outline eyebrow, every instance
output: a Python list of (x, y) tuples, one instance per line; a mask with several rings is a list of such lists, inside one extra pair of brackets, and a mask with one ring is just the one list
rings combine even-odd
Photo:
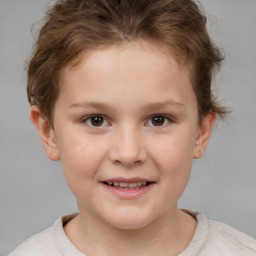
[[(145, 111), (152, 111), (156, 109), (162, 109), (171, 107), (176, 108), (182, 108), (186, 109), (185, 105), (179, 102), (178, 102), (171, 100), (166, 100), (168, 101), (164, 101), (149, 103), (143, 105), (142, 108)], [(102, 102), (98, 102), (90, 101), (91, 102), (87, 102), (75, 103), (69, 106), (69, 108), (73, 108), (77, 107), (78, 108), (93, 108), (101, 110), (108, 109), (116, 109), (116, 107), (114, 107), (110, 104)]]
[(149, 111), (157, 109), (162, 109), (171, 107), (174, 108), (182, 108), (186, 109), (185, 105), (180, 102), (175, 101), (171, 100), (167, 100), (167, 101), (156, 102), (143, 105), (143, 109), (147, 111)]
[(113, 108), (110, 104), (101, 102), (97, 102), (89, 101), (91, 102), (87, 102), (75, 103), (69, 106), (69, 108), (76, 108), (74, 107), (81, 108), (93, 108), (101, 110), (102, 109), (111, 109)]

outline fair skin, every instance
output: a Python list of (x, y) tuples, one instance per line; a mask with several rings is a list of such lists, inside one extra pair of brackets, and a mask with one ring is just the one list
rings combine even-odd
[(38, 130), (48, 156), (52, 160), (61, 160), (66, 180), (78, 203), (79, 214), (65, 226), (65, 231), (70, 240), (79, 250), (87, 255), (148, 255), (177, 255), (185, 249), (191, 240), (196, 227), (196, 220), (188, 214), (176, 208), (177, 202), (184, 190), (189, 178), (193, 158), (200, 158), (205, 150), (215, 119), (215, 114), (210, 114), (199, 124), (197, 103), (187, 69), (179, 65), (168, 50), (144, 41), (139, 41), (95, 50), (83, 57), (77, 66), (70, 65), (62, 69), (60, 83), (61, 91), (54, 108), (53, 128), (41, 113), (37, 106), (31, 106), (30, 117)]

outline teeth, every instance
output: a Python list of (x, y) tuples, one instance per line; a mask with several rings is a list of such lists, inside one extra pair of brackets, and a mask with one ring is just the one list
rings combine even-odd
[(130, 183), (128, 184), (129, 188), (133, 188), (141, 185), (139, 181), (138, 183)]
[(124, 182), (120, 182), (119, 185), (121, 187), (128, 187), (128, 183)]
[(148, 183), (145, 181), (141, 182), (129, 182), (131, 183), (125, 182), (105, 182), (109, 185), (114, 187), (118, 187), (124, 189), (137, 189), (142, 187), (146, 185)]

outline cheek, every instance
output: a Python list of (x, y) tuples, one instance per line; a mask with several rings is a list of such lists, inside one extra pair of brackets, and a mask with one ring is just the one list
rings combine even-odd
[(91, 185), (89, 181), (97, 180), (97, 173), (103, 160), (105, 157), (105, 149), (94, 141), (92, 141), (88, 138), (82, 138), (82, 136), (79, 136), (79, 140), (76, 136), (70, 136), (67, 140), (62, 140), (59, 145), (61, 150), (60, 151), (61, 160), (65, 177), (68, 184), (71, 190), (78, 190), (82, 187), (87, 187)]
[(183, 133), (181, 137), (177, 134), (169, 137), (164, 140), (160, 141), (155, 147), (151, 153), (154, 163), (157, 167), (159, 171), (161, 181), (165, 186), (165, 190), (171, 197), (171, 194), (176, 197), (181, 195), (187, 184), (190, 174), (192, 166), (193, 156), (194, 142), (193, 137), (188, 135), (187, 133)]
[(170, 154), (168, 155), (161, 161), (162, 165), (159, 169), (161, 173), (160, 174), (162, 178), (162, 180), (166, 185), (167, 187), (171, 187), (171, 193), (181, 195), (187, 184), (188, 180), (189, 179), (192, 166), (192, 161), (191, 152), (185, 152), (181, 150), (179, 152), (176, 148), (175, 151), (172, 155), (172, 150), (169, 151)]
[(151, 157), (160, 168), (161, 169), (170, 171), (166, 174), (172, 175), (177, 172), (189, 172), (192, 164), (194, 149), (195, 142), (194, 137), (189, 133), (184, 132), (182, 133), (175, 133), (171, 135), (164, 137), (160, 140), (154, 143), (154, 147), (151, 148)]

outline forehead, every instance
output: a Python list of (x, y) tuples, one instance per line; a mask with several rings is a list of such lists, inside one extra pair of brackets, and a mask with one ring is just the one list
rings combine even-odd
[(173, 70), (168, 70), (171, 72), (180, 72), (189, 73), (187, 66), (181, 60), (181, 56), (178, 56), (177, 53), (165, 45), (160, 44), (143, 40), (136, 40), (134, 41), (98, 47), (92, 50), (83, 52), (76, 58), (64, 66), (60, 73), (61, 83), (59, 84), (63, 84), (63, 80), (68, 79), (67, 74), (69, 75), (82, 68), (84, 73), (96, 73), (101, 72), (105, 74), (106, 76), (111, 73), (111, 69), (115, 65), (116, 72), (123, 71), (129, 71), (130, 68), (134, 69), (135, 66), (139, 67), (141, 75), (145, 75), (141, 71), (145, 72), (147, 76), (154, 72), (159, 72), (159, 75), (168, 69), (171, 64)]
[(79, 61), (74, 65), (68, 65), (62, 70), (60, 82), (61, 90), (60, 95), (64, 94), (74, 101), (80, 101), (85, 97), (96, 98), (102, 101), (111, 100), (117, 93), (119, 97), (125, 97), (136, 98), (134, 94), (141, 95), (143, 101), (145, 95), (149, 95), (156, 100), (161, 101), (162, 98), (166, 98), (167, 89), (170, 96), (178, 101), (184, 101), (183, 96), (189, 94), (193, 94), (190, 78), (187, 68), (181, 65), (173, 56), (171, 51), (164, 47), (160, 48), (158, 45), (143, 41), (137, 41), (129, 43), (96, 49), (80, 56)]

